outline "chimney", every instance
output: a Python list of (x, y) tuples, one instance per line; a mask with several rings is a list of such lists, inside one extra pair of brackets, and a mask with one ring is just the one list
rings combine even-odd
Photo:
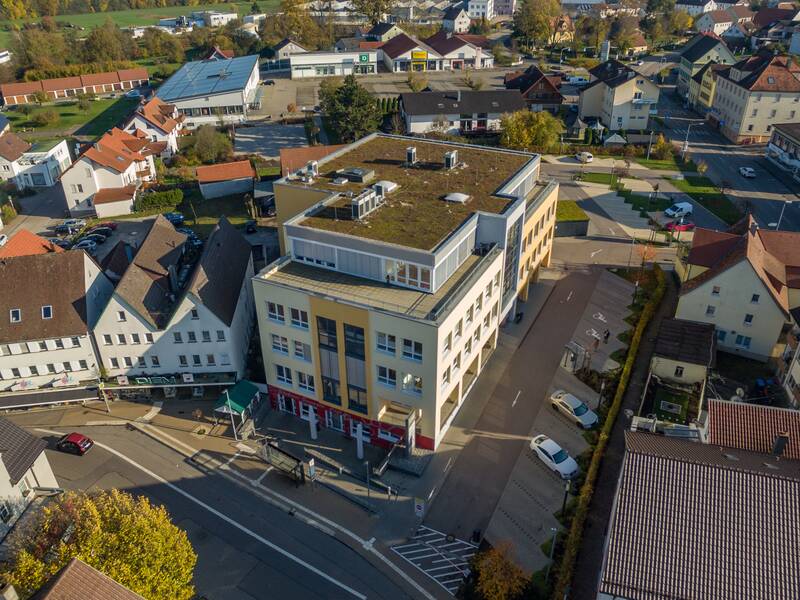
[(788, 432), (779, 432), (776, 436), (774, 441), (773, 448), (772, 452), (774, 456), (779, 457), (783, 455), (785, 448), (789, 441), (789, 436)]

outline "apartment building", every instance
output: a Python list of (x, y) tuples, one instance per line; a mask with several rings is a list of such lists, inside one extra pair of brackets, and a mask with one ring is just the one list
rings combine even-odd
[(517, 4), (517, 0), (496, 0), (494, 3), (494, 16), (513, 16), (516, 10)]
[(795, 180), (800, 181), (800, 123), (779, 123), (773, 126), (771, 138), (766, 148), (765, 154), (766, 158), (779, 167), (791, 173)]
[(467, 0), (466, 4), (468, 16), (472, 19), (485, 19), (490, 22), (495, 16), (495, 5), (494, 0)]
[(153, 181), (155, 177), (154, 156), (160, 155), (166, 147), (165, 142), (153, 142), (139, 129), (132, 134), (114, 127), (82, 153), (69, 169), (62, 174), (61, 183), (69, 212), (74, 216), (94, 213), (96, 196), (100, 191), (107, 190), (100, 199), (104, 201), (109, 197), (113, 197), (113, 202), (118, 202), (123, 193), (129, 196), (132, 203), (135, 190), (145, 181)]
[(66, 140), (60, 140), (31, 144), (21, 139), (14, 132), (8, 132), (0, 135), (0, 181), (12, 181), (18, 190), (33, 187), (49, 187), (55, 185), (62, 173), (69, 167), (72, 162)]
[(579, 116), (582, 120), (597, 119), (609, 130), (647, 129), (651, 112), (655, 114), (660, 92), (659, 88), (645, 76), (617, 60), (609, 60), (589, 70), (591, 82), (579, 91)]
[(727, 73), (718, 77), (712, 110), (713, 120), (724, 135), (734, 143), (761, 143), (769, 141), (773, 126), (779, 123), (800, 122), (800, 66), (793, 57), (786, 55), (776, 56), (767, 50), (734, 64)]
[(736, 61), (734, 55), (722, 39), (712, 33), (700, 33), (686, 43), (680, 53), (680, 60), (676, 90), (680, 95), (686, 97), (689, 92), (690, 80), (704, 65), (712, 61), (718, 64), (733, 65)]
[(539, 183), (539, 155), (376, 133), (335, 151), (275, 182), (274, 189), (283, 257), (260, 272), (253, 280), (259, 329), (271, 401), (276, 408), (309, 419), (312, 413), (321, 425), (376, 445), (404, 441), (410, 447), (436, 449), (497, 344), (498, 326), (527, 296), (527, 287), (550, 260), (558, 185)]
[(719, 65), (712, 61), (708, 63), (704, 66), (691, 78), (688, 97), (689, 104), (694, 110), (703, 115), (707, 114), (712, 109), (714, 101), (716, 89), (716, 85), (719, 75), (728, 71), (730, 67), (726, 65)]
[(185, 119), (184, 115), (180, 114), (174, 104), (169, 104), (154, 95), (150, 100), (143, 102), (132, 115), (123, 129), (132, 135), (137, 135), (137, 130), (143, 133), (151, 142), (160, 142), (166, 144), (161, 155), (168, 158), (178, 152), (178, 144), (177, 140), (182, 130)]
[(748, 6), (740, 5), (736, 5), (725, 9), (716, 10), (706, 13), (699, 17), (695, 23), (695, 28), (702, 33), (712, 33), (718, 36), (727, 36), (729, 31), (737, 24), (750, 23), (753, 19), (754, 13)]
[(0, 286), (0, 390), (6, 392), (77, 385), (81, 382), (96, 381), (99, 376), (98, 364), (90, 335), (112, 290), (112, 285), (94, 261), (84, 251), (68, 251), (7, 257), (0, 261), (0, 281), (14, 283)]
[(431, 132), (438, 132), (450, 134), (466, 134), (499, 130), (502, 115), (526, 109), (525, 101), (518, 90), (459, 91), (406, 93), (400, 95), (399, 113), (405, 124), (406, 134), (417, 134)]
[(243, 374), (252, 326), (253, 310), (251, 279), (253, 268), (250, 246), (238, 230), (223, 217), (209, 237), (202, 252), (187, 244), (187, 236), (177, 231), (164, 217), (158, 216), (140, 247), (134, 251), (96, 325), (94, 334), (102, 364), (110, 378), (145, 375), (171, 376), (197, 382), (204, 377), (219, 375), (238, 378)]

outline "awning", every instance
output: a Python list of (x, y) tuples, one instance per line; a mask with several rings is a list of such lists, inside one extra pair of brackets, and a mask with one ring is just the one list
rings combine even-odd
[(242, 380), (232, 387), (222, 392), (215, 407), (215, 412), (229, 414), (233, 413), (242, 416), (257, 397), (259, 391), (256, 385), (246, 380)]

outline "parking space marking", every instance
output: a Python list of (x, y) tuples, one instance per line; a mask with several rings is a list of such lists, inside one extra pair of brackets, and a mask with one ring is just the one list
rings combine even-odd
[(518, 391), (512, 403), (512, 408), (515, 407), (516, 404), (521, 394), (521, 390), (518, 390)]

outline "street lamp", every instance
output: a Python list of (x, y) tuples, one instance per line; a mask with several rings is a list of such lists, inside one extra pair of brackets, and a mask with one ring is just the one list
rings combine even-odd
[(685, 161), (689, 145), (689, 136), (691, 128), (696, 125), (702, 125), (705, 121), (700, 121), (689, 124), (687, 128), (684, 144), (682, 150), (682, 160)]
[(571, 489), (571, 480), (567, 480), (564, 485), (564, 495), (562, 505), (561, 513), (561, 517), (564, 519), (566, 506), (568, 495)]
[(779, 231), (782, 220), (786, 206), (786, 205), (791, 203), (791, 201), (784, 201), (781, 210), (778, 221), (775, 228), (775, 229)]
[(569, 48), (562, 48), (560, 52), (559, 59), (559, 64), (563, 64), (563, 52), (569, 50)]

